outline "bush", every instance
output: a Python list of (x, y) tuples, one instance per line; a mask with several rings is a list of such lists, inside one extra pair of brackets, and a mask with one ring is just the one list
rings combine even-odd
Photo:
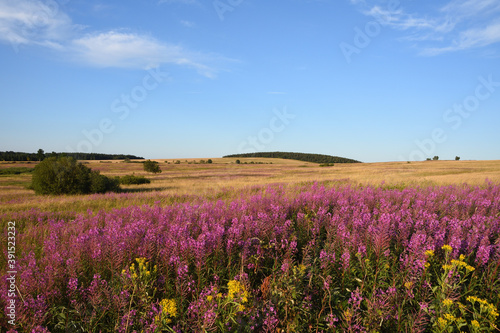
[(213, 163), (212, 159), (208, 159), (207, 162), (208, 164), (212, 164)]
[(456, 161), (459, 161), (460, 159), (459, 155), (458, 157), (457, 155), (455, 158)]
[(160, 168), (159, 163), (155, 161), (148, 160), (142, 163), (144, 163), (144, 171), (150, 172), (155, 174), (157, 173), (161, 173), (162, 171)]
[(103, 175), (100, 175), (99, 171), (94, 171), (80, 163), (71, 157), (48, 157), (37, 165), (33, 172), (31, 188), (38, 194), (54, 194), (58, 195), (65, 194), (77, 194), (104, 193), (110, 191), (118, 191), (119, 187), (118, 182)]
[(151, 183), (150, 179), (143, 177), (145, 176), (126, 175), (122, 177), (118, 177), (119, 181), (120, 184), (127, 185), (134, 185), (147, 184)]

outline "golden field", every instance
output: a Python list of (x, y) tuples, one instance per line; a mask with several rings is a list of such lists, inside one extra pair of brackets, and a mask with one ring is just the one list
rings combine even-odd
[[(0, 175), (0, 213), (25, 211), (34, 208), (55, 212), (71, 210), (82, 211), (89, 209), (108, 209), (140, 204), (167, 203), (190, 200), (195, 197), (216, 198), (235, 196), (237, 192), (249, 191), (259, 185), (280, 184), (284, 186), (315, 182), (321, 183), (384, 186), (390, 187), (425, 186), (459, 184), (482, 185), (487, 180), (500, 184), (500, 160), (490, 161), (441, 161), (338, 164), (331, 167), (321, 167), (317, 164), (292, 160), (261, 158), (240, 158), (241, 164), (235, 164), (236, 158), (212, 158), (213, 164), (201, 164), (199, 159), (180, 159), (181, 164), (175, 164), (176, 159), (158, 160), (163, 173), (154, 175), (143, 171), (142, 163), (125, 163), (121, 161), (82, 161), (87, 166), (108, 176), (121, 176), (129, 174), (143, 175), (151, 179), (151, 184), (141, 185), (122, 186), (125, 193), (84, 196), (36, 196), (33, 191), (26, 189), (31, 180), (31, 174), (9, 175)], [(19, 167), (34, 167), (37, 162), (25, 163), (0, 162), (0, 168)]]

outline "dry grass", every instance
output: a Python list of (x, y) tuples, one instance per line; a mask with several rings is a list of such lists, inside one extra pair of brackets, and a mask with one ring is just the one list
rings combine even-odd
[[(273, 184), (293, 185), (310, 182), (333, 183), (348, 183), (356, 185), (415, 186), (463, 184), (482, 185), (487, 179), (495, 183), (500, 183), (500, 161), (450, 161), (398, 162), (354, 164), (337, 164), (332, 167), (320, 167), (316, 164), (290, 160), (258, 158), (240, 158), (242, 163), (261, 162), (267, 164), (235, 164), (236, 158), (213, 158), (213, 164), (196, 164), (200, 159), (181, 159), (181, 164), (174, 164), (174, 160), (158, 160), (163, 172), (154, 176), (143, 171), (142, 163), (124, 163), (120, 161), (107, 162), (91, 161), (85, 162), (87, 166), (109, 176), (122, 176), (128, 174), (144, 175), (152, 180), (151, 184), (127, 186), (123, 186), (127, 193), (116, 195), (42, 197), (34, 195), (33, 191), (25, 189), (31, 178), (31, 174), (0, 176), (0, 213), (25, 211), (35, 207), (45, 211), (65, 211), (72, 210), (79, 211), (117, 208), (133, 204), (150, 204), (157, 202), (164, 204), (186, 200), (195, 196), (218, 198), (254, 186)], [(0, 163), (0, 168), (11, 167), (34, 167), (36, 163), (5, 163)]]

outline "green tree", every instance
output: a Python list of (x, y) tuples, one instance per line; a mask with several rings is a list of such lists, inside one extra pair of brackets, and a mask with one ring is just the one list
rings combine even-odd
[(236, 164), (240, 164), (241, 162), (238, 158), (235, 162)]
[(207, 162), (208, 164), (212, 164), (213, 163), (212, 159), (208, 159)]
[(434, 155), (433, 160), (437, 160), (435, 161), (439, 160), (439, 156), (435, 156)]
[(159, 163), (155, 161), (148, 160), (142, 163), (144, 163), (144, 169), (146, 172), (150, 172), (155, 174), (157, 173), (161, 173), (162, 171), (160, 168)]
[(457, 155), (455, 158), (456, 161), (459, 161), (460, 159), (459, 155), (458, 157)]
[(41, 161), (43, 160), (45, 156), (44, 151), (43, 149), (39, 149), (37, 153), (38, 160)]
[(99, 171), (94, 171), (80, 163), (71, 157), (50, 157), (45, 159), (36, 166), (33, 173), (31, 186), (37, 194), (53, 194), (57, 195), (66, 194), (77, 194), (104, 193), (110, 191), (118, 191), (119, 187), (118, 182), (105, 176), (100, 175)]

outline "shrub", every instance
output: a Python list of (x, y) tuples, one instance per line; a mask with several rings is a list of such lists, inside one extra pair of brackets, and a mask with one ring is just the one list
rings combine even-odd
[(157, 173), (161, 173), (162, 171), (160, 168), (159, 163), (155, 161), (148, 160), (142, 163), (144, 163), (144, 170), (155, 174)]
[(119, 177), (119, 183), (125, 185), (134, 185), (147, 184), (151, 183), (150, 179), (143, 177), (145, 176), (126, 175), (122, 177)]
[(241, 162), (238, 158), (235, 162), (236, 164), (240, 164)]
[(460, 158), (461, 157), (457, 156), (455, 158), (456, 161), (460, 160)]
[(33, 172), (31, 188), (38, 194), (54, 194), (58, 195), (65, 194), (77, 194), (104, 193), (110, 191), (116, 191), (120, 189), (117, 181), (100, 174), (99, 171), (94, 171), (80, 163), (71, 157), (48, 157), (37, 165)]
[(208, 159), (207, 162), (208, 164), (212, 164), (213, 163), (212, 159)]

